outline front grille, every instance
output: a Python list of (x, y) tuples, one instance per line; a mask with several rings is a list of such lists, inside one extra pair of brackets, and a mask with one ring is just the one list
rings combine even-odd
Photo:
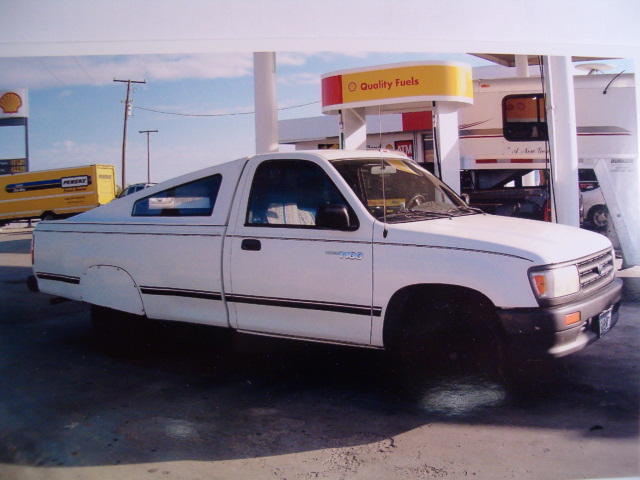
[(577, 263), (581, 287), (581, 291), (594, 289), (603, 286), (613, 280), (615, 271), (613, 251), (607, 250), (593, 255)]

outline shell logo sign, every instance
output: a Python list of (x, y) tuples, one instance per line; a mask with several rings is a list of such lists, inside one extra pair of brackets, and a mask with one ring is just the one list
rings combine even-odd
[(322, 76), (322, 101), (323, 113), (336, 113), (342, 109), (365, 107), (374, 113), (376, 108), (387, 106), (382, 110), (401, 109), (412, 109), (430, 106), (430, 102), (437, 101), (455, 102), (462, 105), (473, 103), (473, 90), (471, 69), (468, 65), (451, 62), (416, 62), (410, 63), (394, 64), (333, 72)]
[(22, 99), (17, 93), (13, 92), (5, 92), (0, 98), (0, 107), (5, 114), (10, 114), (17, 113), (19, 109), (22, 105)]
[(27, 100), (27, 91), (24, 89), (15, 89), (17, 90), (0, 91), (0, 118), (7, 117), (28, 117)]

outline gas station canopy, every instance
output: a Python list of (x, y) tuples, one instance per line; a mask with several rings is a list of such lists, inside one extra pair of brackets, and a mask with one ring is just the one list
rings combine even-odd
[[(516, 67), (516, 55), (514, 54), (479, 53), (471, 53), (470, 55), (507, 67)], [(601, 57), (579, 56), (571, 56), (571, 62), (596, 61), (610, 60), (614, 57)], [(540, 65), (540, 55), (529, 55), (527, 59), (528, 65)]]

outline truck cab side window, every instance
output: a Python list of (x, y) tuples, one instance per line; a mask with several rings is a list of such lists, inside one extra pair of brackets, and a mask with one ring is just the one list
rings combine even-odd
[(250, 195), (246, 220), (246, 225), (257, 226), (294, 226), (300, 228), (320, 228), (316, 221), (320, 212), (328, 208), (345, 207), (349, 217), (349, 229), (357, 230), (358, 224), (357, 217), (342, 195), (321, 167), (312, 162), (299, 160), (268, 160), (259, 165), (255, 173)]
[(503, 118), (503, 133), (506, 140), (513, 141), (525, 141), (548, 140), (548, 135), (545, 111), (545, 99), (543, 94), (520, 94), (505, 96), (502, 102)]
[(136, 201), (133, 208), (132, 216), (158, 216), (162, 217), (171, 216), (208, 216), (212, 213), (218, 193), (222, 178), (220, 173), (168, 189)]

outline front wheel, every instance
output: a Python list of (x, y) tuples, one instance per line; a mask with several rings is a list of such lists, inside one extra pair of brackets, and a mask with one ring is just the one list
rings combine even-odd
[(461, 369), (466, 372), (474, 371), (495, 376), (504, 360), (503, 340), (495, 321), (493, 308), (487, 300), (442, 292), (440, 295), (429, 295), (439, 300), (430, 299), (426, 296), (416, 296), (407, 302), (402, 320), (398, 322), (390, 333), (389, 346), (400, 358), (403, 368), (407, 366), (453, 372)]

